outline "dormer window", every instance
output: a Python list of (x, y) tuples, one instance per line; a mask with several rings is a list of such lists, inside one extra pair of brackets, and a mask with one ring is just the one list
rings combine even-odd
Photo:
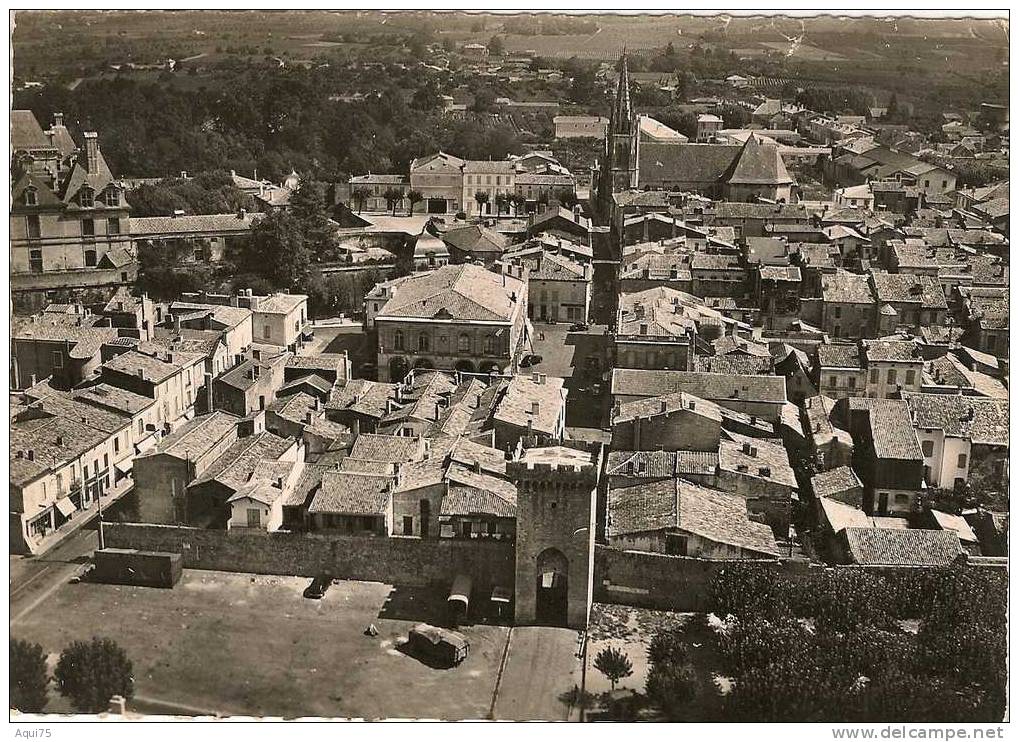
[(37, 190), (33, 187), (28, 187), (24, 192), (24, 202), (26, 206), (36, 206), (38, 203), (38, 199)]
[(90, 188), (86, 186), (80, 190), (80, 205), (86, 208), (90, 208), (94, 207), (94, 191)]
[(104, 197), (105, 204), (111, 207), (115, 207), (120, 205), (119, 193), (114, 187), (105, 192)]

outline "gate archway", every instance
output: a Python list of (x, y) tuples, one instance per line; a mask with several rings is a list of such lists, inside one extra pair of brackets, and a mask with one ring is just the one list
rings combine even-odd
[(536, 623), (555, 626), (568, 626), (568, 593), (569, 565), (567, 557), (556, 548), (550, 547), (539, 553), (536, 559), (536, 592), (535, 615)]

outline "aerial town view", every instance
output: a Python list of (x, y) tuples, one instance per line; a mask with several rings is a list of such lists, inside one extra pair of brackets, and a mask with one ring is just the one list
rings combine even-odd
[(987, 739), (1008, 719), (1009, 333), (1009, 11), (918, 16), (432, 11), (120, 11), (18, 11), (11, 14), (9, 357), (9, 706), (14, 726), (76, 718), (197, 722), (235, 718), (671, 722), (973, 725)]

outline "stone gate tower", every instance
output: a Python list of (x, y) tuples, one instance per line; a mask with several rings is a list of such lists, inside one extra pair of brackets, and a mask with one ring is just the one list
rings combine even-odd
[(515, 603), (515, 621), (519, 624), (542, 624), (586, 628), (589, 617), (593, 588), (596, 494), (601, 462), (601, 447), (575, 448), (560, 445), (522, 450), (506, 467), (518, 487), (517, 512)]

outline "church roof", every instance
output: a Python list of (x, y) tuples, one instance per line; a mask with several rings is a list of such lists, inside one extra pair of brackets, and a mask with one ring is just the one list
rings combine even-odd
[(777, 146), (760, 142), (756, 136), (751, 135), (742, 149), (727, 180), (728, 184), (747, 185), (769, 185), (790, 184), (794, 182), (787, 170)]

